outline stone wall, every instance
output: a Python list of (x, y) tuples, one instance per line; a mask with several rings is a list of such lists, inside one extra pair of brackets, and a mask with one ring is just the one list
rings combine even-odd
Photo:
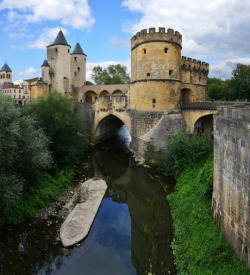
[(91, 140), (93, 133), (92, 133), (94, 125), (95, 115), (95, 103), (79, 103), (80, 108), (81, 106), (83, 116), (84, 118), (86, 131), (88, 139)]
[(226, 239), (231, 243), (240, 259), (246, 263), (250, 270), (250, 217), (249, 213), (250, 207), (249, 195), (250, 191), (250, 152), (249, 148), (250, 144), (250, 108), (243, 107), (219, 107), (214, 130), (214, 181), (212, 207), (212, 214), (218, 225), (225, 235)]

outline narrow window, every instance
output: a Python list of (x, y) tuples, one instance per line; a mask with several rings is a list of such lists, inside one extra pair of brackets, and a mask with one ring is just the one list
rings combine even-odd
[(147, 77), (150, 77), (150, 73), (147, 73)]
[(169, 49), (165, 47), (164, 50), (164, 51), (166, 54), (168, 50)]
[(74, 72), (74, 76), (77, 77), (77, 72)]
[(84, 58), (84, 61), (86, 61), (86, 58)]
[(80, 67), (78, 67), (78, 71), (80, 71)]
[(169, 70), (169, 76), (173, 75), (172, 74), (172, 70)]
[(152, 99), (152, 107), (155, 108), (156, 104), (156, 99)]
[(201, 81), (201, 77), (199, 77), (199, 84)]
[(143, 53), (146, 54), (146, 49), (143, 49)]
[(66, 77), (63, 78), (66, 79)]
[(68, 48), (68, 53), (70, 53), (70, 50)]
[(77, 57), (74, 57), (75, 62), (77, 59)]
[(21, 90), (19, 90), (19, 93), (21, 93)]
[(58, 51), (56, 47), (55, 50), (56, 53)]

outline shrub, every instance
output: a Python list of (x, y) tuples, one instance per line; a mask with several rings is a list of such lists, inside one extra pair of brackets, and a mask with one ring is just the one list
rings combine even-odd
[(170, 175), (177, 176), (183, 169), (189, 165), (193, 165), (196, 163), (201, 161), (207, 157), (213, 150), (213, 142), (204, 135), (198, 136), (189, 136), (187, 133), (181, 132), (173, 136), (167, 141), (164, 149), (162, 152), (162, 163), (166, 171)]

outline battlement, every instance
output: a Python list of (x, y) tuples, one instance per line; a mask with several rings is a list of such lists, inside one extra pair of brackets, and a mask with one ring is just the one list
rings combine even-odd
[(209, 71), (209, 64), (195, 59), (184, 57), (186, 56), (182, 56), (181, 59), (181, 68), (183, 69), (195, 71), (202, 71), (200, 72), (208, 73)]
[(174, 29), (167, 29), (167, 33), (165, 29), (166, 28), (160, 27), (158, 32), (157, 33), (156, 28), (149, 28), (149, 30), (145, 29), (142, 30), (135, 35), (131, 38), (131, 47), (132, 49), (138, 45), (138, 44), (150, 42), (155, 40), (156, 41), (166, 41), (170, 43), (174, 43), (180, 45), (178, 46), (182, 47), (182, 35), (177, 31), (172, 30)]

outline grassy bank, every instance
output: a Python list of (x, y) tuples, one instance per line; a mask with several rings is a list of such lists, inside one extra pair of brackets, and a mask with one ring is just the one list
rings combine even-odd
[(202, 162), (186, 166), (177, 176), (177, 181), (176, 192), (167, 197), (170, 203), (174, 221), (175, 237), (172, 246), (176, 261), (177, 268), (181, 271), (181, 274), (231, 274), (249, 274), (249, 272), (243, 263), (239, 261), (231, 245), (225, 240), (223, 235), (218, 228), (215, 222), (211, 217), (212, 179), (213, 181), (213, 158), (211, 154), (205, 158)]
[(68, 169), (66, 170), (59, 170), (52, 176), (46, 173), (40, 175), (37, 183), (35, 188), (31, 188), (21, 201), (6, 215), (2, 214), (0, 217), (0, 223), (16, 223), (27, 219), (31, 217), (35, 214), (37, 210), (45, 206), (50, 202), (58, 198), (62, 191), (70, 185), (74, 173), (74, 169)]

